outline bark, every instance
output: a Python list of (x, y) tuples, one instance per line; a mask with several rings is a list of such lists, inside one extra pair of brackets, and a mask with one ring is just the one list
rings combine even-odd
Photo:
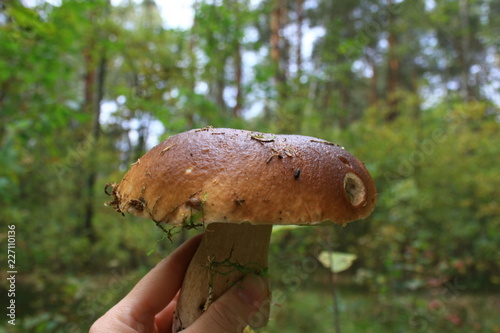
[(92, 112), (93, 107), (94, 103), (94, 93), (95, 89), (96, 73), (94, 63), (94, 58), (92, 54), (94, 46), (94, 42), (85, 49), (84, 56), (85, 68), (86, 68), (84, 76), (84, 105), (83, 107), (86, 112)]
[[(85, 67), (84, 80), (84, 100), (83, 111), (93, 114), (93, 120), (91, 130), (87, 138), (92, 144), (85, 177), (84, 200), (84, 219), (83, 223), (84, 233), (87, 237), (90, 243), (96, 243), (97, 237), (93, 224), (94, 214), (94, 189), (97, 176), (97, 165), (96, 156), (101, 130), (100, 124), (101, 102), (104, 96), (104, 85), (106, 74), (107, 61), (104, 49), (100, 50), (97, 56), (95, 52), (97, 38), (99, 38), (97, 33), (97, 37), (90, 36), (88, 44), (84, 52), (84, 63)], [(89, 20), (95, 23), (95, 12), (89, 12)], [(101, 8), (108, 12), (110, 3), (106, 2), (105, 7)], [(93, 31), (98, 33), (98, 30)]]
[[(222, 110), (226, 111), (226, 104), (224, 98), (224, 92), (226, 84), (225, 83), (225, 73), (224, 69), (221, 69), (219, 73), (217, 73), (217, 78), (215, 83), (216, 99), (217, 104), (220, 108)], [(225, 63), (227, 59), (224, 59), (223, 63)]]
[(303, 29), (304, 15), (303, 10), (304, 4), (304, 0), (297, 0), (297, 48), (296, 59), (297, 71), (297, 75), (299, 78), (302, 72), (302, 51)]
[[(277, 90), (279, 90), (280, 84), (279, 65), (280, 55), (279, 44), (280, 38), (279, 34), (280, 18), (280, 0), (274, 0), (270, 20), (270, 28), (271, 32), (270, 39), (270, 53), (271, 61), (274, 71), (274, 83)], [(264, 107), (264, 117), (266, 122), (271, 121), (271, 111), (269, 107)]]
[(388, 87), (388, 94), (393, 93), (397, 88), (399, 84), (399, 71), (400, 67), (399, 60), (396, 54), (397, 40), (395, 34), (391, 31), (388, 38), (389, 46), (389, 64)]
[(378, 71), (376, 63), (374, 59), (371, 55), (367, 55), (367, 59), (372, 69), (372, 76), (370, 79), (369, 101), (369, 105), (372, 106), (376, 104), (378, 100), (378, 89), (377, 85), (378, 79)]
[(281, 0), (279, 3), (280, 8), (279, 13), (280, 14), (279, 21), (279, 28), (278, 26), (279, 36), (278, 47), (280, 51), (279, 54), (279, 61), (278, 74), (280, 77), (280, 81), (282, 84), (282, 97), (286, 99), (286, 88), (283, 83), (286, 83), (286, 78), (289, 77), (289, 56), (291, 53), (290, 49), (290, 45), (287, 39), (281, 37), (281, 32), (283, 28), (288, 24), (288, 0)]
[(243, 92), (242, 81), (243, 71), (242, 64), (241, 45), (239, 41), (237, 41), (235, 53), (234, 63), (235, 69), (235, 81), (237, 93), (236, 96), (236, 104), (233, 109), (233, 117), (237, 118), (241, 116), (242, 109), (243, 105)]
[[(96, 240), (96, 235), (93, 226), (93, 218), (94, 212), (92, 195), (93, 197), (93, 188), (95, 183), (94, 160), (92, 152), (89, 156), (89, 163), (85, 178), (84, 197), (84, 208), (83, 225), (84, 233), (92, 245)], [(83, 110), (87, 113), (95, 113), (94, 105), (95, 101), (96, 78), (95, 61), (93, 55), (94, 44), (92, 41), (87, 47), (84, 53), (85, 70), (84, 77), (84, 99)], [(95, 120), (92, 125), (91, 138), (95, 135), (94, 129), (95, 125)]]
[(470, 42), (469, 13), (469, 7), (468, 0), (460, 0), (459, 4), (460, 20), (461, 31), (460, 38), (461, 44), (459, 50), (460, 74), (460, 91), (462, 98), (466, 100), (466, 101), (471, 100), (474, 96), (474, 91), (469, 83), (470, 75), (470, 71), (469, 73), (471, 63), (470, 48)]
[[(190, 35), (189, 44), (189, 56), (190, 62), (189, 75), (190, 73), (189, 82), (189, 87), (192, 93), (195, 94), (196, 77), (197, 63), (196, 54), (197, 40), (197, 36), (195, 32), (197, 28), (198, 23), (196, 18), (193, 23), (192, 32)], [(194, 117), (196, 110), (189, 108), (186, 113), (187, 127), (188, 129), (194, 128)], [(193, 3), (193, 8), (198, 8), (198, 1), (195, 0)]]
[[(332, 259), (329, 275), (329, 283), (333, 306), (333, 325), (335, 333), (341, 333), (340, 316), (339, 305), (337, 293), (337, 287), (336, 277), (334, 271), (334, 263)], [(333, 247), (331, 246), (332, 242), (331, 231), (330, 227), (326, 230), (327, 234), (326, 239), (326, 243), (329, 252), (333, 253)]]
[(385, 119), (388, 121), (393, 121), (398, 117), (399, 113), (399, 103), (398, 99), (396, 95), (396, 91), (400, 84), (400, 64), (399, 57), (396, 50), (398, 46), (397, 37), (394, 31), (390, 29), (388, 38), (389, 48), (388, 55), (389, 59), (388, 60), (389, 64), (388, 68), (387, 87), (387, 96), (389, 103), (389, 112)]
[(8, 93), (10, 84), (12, 79), (9, 78), (9, 80), (5, 80), (0, 87), (0, 107), (1, 107), (4, 101), (4, 100)]
[[(284, 122), (287, 122), (284, 108), (284, 104), (287, 98), (287, 91), (285, 69), (290, 67), (285, 63), (287, 59), (286, 56), (288, 50), (283, 50), (283, 41), (281, 37), (281, 30), (287, 19), (286, 1), (274, 0), (270, 23), (271, 31), (271, 60), (274, 71), (274, 82), (278, 97), (277, 98), (277, 108), (276, 112)], [(266, 114), (266, 121), (270, 120), (269, 114)]]
[(339, 127), (342, 129), (346, 129), (348, 125), (350, 122), (350, 115), (348, 110), (350, 103), (350, 91), (348, 88), (341, 84), (339, 88), (340, 97), (339, 114)]
[(92, 148), (94, 152), (89, 155), (89, 168), (86, 183), (86, 196), (84, 212), (84, 227), (85, 233), (91, 243), (95, 243), (97, 238), (93, 224), (94, 213), (94, 189), (97, 176), (97, 167), (95, 159), (96, 154), (95, 151), (99, 140), (101, 129), (99, 120), (101, 109), (100, 105), (104, 95), (104, 84), (106, 72), (106, 59), (104, 55), (101, 55), (96, 74), (95, 66), (93, 66), (93, 60), (91, 56), (86, 56), (87, 70), (85, 77), (85, 105), (87, 109), (93, 113), (93, 120), (91, 134), (91, 141), (93, 144)]
[(271, 26), (271, 36), (270, 40), (271, 48), (271, 59), (275, 67), (279, 66), (280, 53), (279, 52), (279, 42), (280, 38), (279, 36), (280, 14), (280, 0), (274, 0), (274, 6), (272, 10), (271, 17), (270, 28)]

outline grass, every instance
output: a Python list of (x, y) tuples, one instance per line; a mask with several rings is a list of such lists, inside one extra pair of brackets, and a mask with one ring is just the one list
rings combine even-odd
[[(340, 323), (342, 333), (372, 333), (413, 332), (417, 333), (468, 332), (500, 333), (500, 320), (498, 316), (498, 310), (500, 306), (500, 295), (453, 295), (448, 297), (443, 290), (434, 290), (427, 292), (390, 295), (384, 295), (356, 293), (339, 293)], [(329, 291), (319, 290), (301, 290), (291, 294), (286, 294), (284, 303), (275, 305), (273, 309), (268, 327), (258, 330), (259, 333), (298, 332), (334, 332), (332, 300)], [(278, 290), (278, 294), (286, 292)]]
[[(397, 332), (412, 333), (471, 332), (500, 333), (500, 318), (497, 313), (500, 306), (500, 294), (486, 294), (458, 292), (446, 287), (439, 287), (413, 293), (384, 294), (362, 291), (356, 285), (342, 285), (338, 290), (341, 333), (388, 333)], [(47, 276), (45, 280), (19, 281), (19, 293), (16, 297), (19, 306), (17, 327), (0, 328), (0, 332), (87, 332), (91, 324), (110, 307), (123, 297), (148, 270), (144, 268), (130, 271), (116, 268), (100, 274), (80, 276)], [(332, 299), (328, 288), (317, 282), (309, 284), (285, 287), (273, 282), (273, 302), (270, 321), (267, 327), (256, 331), (259, 333), (334, 332)]]

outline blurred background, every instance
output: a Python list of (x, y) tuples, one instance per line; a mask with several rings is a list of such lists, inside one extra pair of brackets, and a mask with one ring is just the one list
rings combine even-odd
[[(479, 0), (351, 0), (224, 0), (154, 1), (0, 0), (0, 204), (1, 276), (0, 299), (7, 305), (6, 261), (8, 225), (16, 225), (16, 326), (1, 323), (0, 332), (86, 332), (94, 321), (128, 292), (138, 279), (192, 233), (181, 233), (168, 242), (153, 222), (118, 214), (102, 204), (109, 200), (103, 190), (106, 183), (119, 181), (130, 165), (157, 143), (178, 132), (205, 126), (242, 128), (254, 131), (310, 135), (338, 143), (367, 164), (379, 191), (377, 208), (369, 218), (343, 226), (275, 229), (270, 250), (270, 273), (274, 296), (270, 324), (258, 332), (500, 332), (500, 203), (500, 1)], [(334, 272), (319, 261), (322, 252), (334, 259)]]

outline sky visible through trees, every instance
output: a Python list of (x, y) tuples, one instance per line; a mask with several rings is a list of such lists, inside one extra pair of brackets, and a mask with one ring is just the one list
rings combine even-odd
[[(283, 230), (273, 235), (270, 258), (274, 268), (274, 283), (289, 299), (292, 309), (305, 308), (293, 302), (296, 293), (314, 309), (318, 306), (328, 271), (319, 269), (309, 276), (300, 268), (303, 258), (315, 258), (313, 249), (327, 239), (335, 251), (357, 255), (352, 267), (338, 275), (347, 288), (366, 291), (365, 306), (358, 310), (346, 297), (346, 312), (386, 323), (378, 331), (422, 332), (421, 321), (411, 321), (449, 281), (458, 281), (473, 298), (462, 297), (425, 317), (429, 333), (456, 330), (492, 332), (500, 328), (473, 309), (489, 302), (475, 294), (499, 290), (500, 173), (497, 166), (500, 153), (500, 2), (487, 0), (363, 0), (341, 1), (319, 0), (246, 0), (140, 1), (16, 0), (0, 2), (0, 185), (0, 226), (15, 225), (18, 233), (17, 259), (24, 265), (18, 288), (32, 292), (19, 295), (19, 303), (27, 309), (20, 331), (61, 331), (68, 322), (91, 324), (88, 309), (96, 316), (127, 291), (128, 285), (120, 285), (107, 301), (95, 302), (96, 297), (116, 269), (129, 284), (173, 249), (154, 224), (118, 215), (102, 203), (110, 200), (103, 190), (105, 184), (120, 180), (128, 167), (155, 144), (176, 133), (205, 126), (241, 128), (253, 131), (310, 135), (340, 144), (364, 162), (378, 186), (378, 204), (370, 218), (341, 227)], [(290, 332), (310, 321), (293, 310), (290, 315), (276, 308), (276, 332), (290, 324)], [(293, 294), (285, 276), (301, 282)], [(61, 315), (53, 318), (46, 310), (54, 306)], [(315, 331), (330, 331), (318, 322)]]

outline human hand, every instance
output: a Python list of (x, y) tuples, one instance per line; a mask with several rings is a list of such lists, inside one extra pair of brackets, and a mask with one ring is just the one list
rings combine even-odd
[[(140, 332), (145, 333), (156, 333), (171, 332), (174, 312), (176, 307), (178, 293), (188, 266), (201, 240), (201, 235), (192, 238), (163, 260), (145, 276), (138, 283), (129, 294), (94, 323), (90, 329), (90, 333), (111, 333), (115, 332), (126, 333)], [(214, 302), (200, 318), (182, 332), (187, 333), (204, 333), (241, 332), (246, 324), (251, 321), (252, 315), (258, 312), (266, 297), (266, 284), (261, 278), (251, 276), (246, 278), (236, 286), (234, 286)]]

